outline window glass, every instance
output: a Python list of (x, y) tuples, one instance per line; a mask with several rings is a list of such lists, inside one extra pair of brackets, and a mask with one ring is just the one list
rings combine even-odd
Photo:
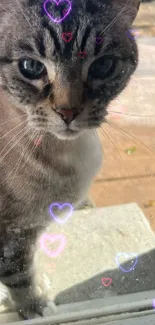
[[(155, 258), (155, 196), (154, 192), (155, 182), (155, 127), (155, 1), (123, 0), (1, 0), (0, 9), (0, 176), (0, 324), (58, 314), (62, 305), (102, 298), (107, 299), (125, 295), (148, 291), (155, 289), (154, 263)], [(155, 297), (153, 297), (151, 309), (155, 309)]]

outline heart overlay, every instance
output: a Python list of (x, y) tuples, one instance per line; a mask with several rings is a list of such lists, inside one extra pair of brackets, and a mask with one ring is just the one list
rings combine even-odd
[[(48, 17), (55, 23), (61, 23), (69, 14), (72, 8), (71, 3), (69, 0), (46, 0), (43, 5), (44, 10)], [(49, 13), (49, 10), (47, 8), (49, 4), (52, 4), (52, 11), (51, 9)], [(58, 17), (56, 14), (56, 13), (59, 13)], [(60, 10), (61, 12), (62, 10), (62, 14), (60, 14)], [(65, 5), (65, 10), (64, 8)]]
[[(40, 242), (41, 247), (44, 252), (50, 257), (56, 257), (61, 254), (61, 253), (64, 249), (66, 245), (66, 237), (61, 234), (48, 234), (44, 233), (41, 237)], [(52, 244), (57, 241), (61, 242), (60, 243), (57, 249), (58, 250), (53, 251), (49, 249), (46, 245), (46, 242), (52, 243)]]
[[(49, 212), (53, 219), (60, 224), (62, 224), (66, 222), (71, 216), (73, 212), (73, 206), (69, 203), (65, 203), (61, 205), (62, 204), (56, 203), (54, 203), (50, 205), (49, 208)], [(62, 210), (67, 207), (68, 209), (69, 207), (69, 211), (70, 212), (66, 213), (66, 217), (62, 219), (56, 216), (53, 210), (56, 207), (59, 211)]]
[(78, 55), (80, 58), (84, 59), (86, 55), (86, 52), (79, 52)]
[(112, 281), (112, 278), (107, 278), (103, 277), (101, 280), (101, 282), (105, 287), (109, 287), (107, 286), (111, 285)]
[(96, 40), (96, 44), (101, 44), (103, 42), (103, 38), (101, 37), (97, 37)]
[(36, 138), (34, 141), (35, 146), (39, 146), (41, 143), (41, 139), (40, 138)]
[(73, 37), (72, 32), (67, 32), (69, 33), (65, 32), (63, 33), (62, 34), (62, 39), (66, 42), (70, 42), (71, 41)]
[[(138, 260), (138, 256), (134, 253), (124, 253), (122, 252), (117, 254), (115, 259), (116, 261), (117, 266), (124, 272), (129, 272), (133, 270), (137, 264)], [(134, 262), (132, 266), (133, 267), (131, 267), (128, 269), (124, 267), (121, 266), (119, 261), (120, 257), (124, 257), (126, 260), (129, 259), (134, 258)]]
[(46, 271), (48, 274), (52, 274), (55, 270), (56, 269), (56, 265), (52, 263), (46, 263), (45, 266)]
[(139, 31), (135, 29), (129, 29), (126, 33), (128, 37), (129, 38), (134, 40), (136, 38), (140, 35)]

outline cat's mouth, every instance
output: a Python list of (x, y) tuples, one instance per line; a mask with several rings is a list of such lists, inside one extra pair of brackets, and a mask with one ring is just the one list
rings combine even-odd
[(61, 131), (57, 133), (56, 132), (56, 136), (60, 139), (65, 139), (63, 140), (71, 139), (69, 140), (77, 138), (83, 131), (82, 130), (78, 130), (77, 132), (77, 130), (73, 130), (69, 128), (68, 128), (65, 130)]

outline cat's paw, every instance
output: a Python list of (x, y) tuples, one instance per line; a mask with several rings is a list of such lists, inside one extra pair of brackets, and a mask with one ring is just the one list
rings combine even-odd
[(20, 315), (21, 316), (25, 319), (32, 319), (37, 318), (41, 316), (43, 316), (43, 311), (44, 309), (47, 305), (47, 301), (40, 298), (37, 298), (31, 302), (27, 302), (25, 305), (19, 306), (18, 311)]
[(9, 301), (11, 299), (10, 294), (8, 288), (1, 283), (0, 284), (0, 305), (6, 301)]
[(79, 210), (83, 210), (84, 213), (88, 213), (92, 210), (91, 209), (96, 207), (94, 203), (88, 198), (86, 199), (82, 202), (78, 208)]
[(43, 312), (43, 316), (46, 317), (50, 316), (56, 313), (57, 313), (57, 307), (54, 302), (55, 301), (50, 301), (46, 304), (48, 305), (44, 308)]

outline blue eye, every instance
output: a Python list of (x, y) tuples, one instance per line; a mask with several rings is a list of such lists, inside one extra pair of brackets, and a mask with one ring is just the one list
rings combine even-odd
[(46, 71), (45, 66), (40, 62), (35, 60), (27, 59), (21, 59), (18, 64), (19, 68), (20, 71), (25, 78), (33, 80), (38, 79), (40, 79), (45, 71)]

